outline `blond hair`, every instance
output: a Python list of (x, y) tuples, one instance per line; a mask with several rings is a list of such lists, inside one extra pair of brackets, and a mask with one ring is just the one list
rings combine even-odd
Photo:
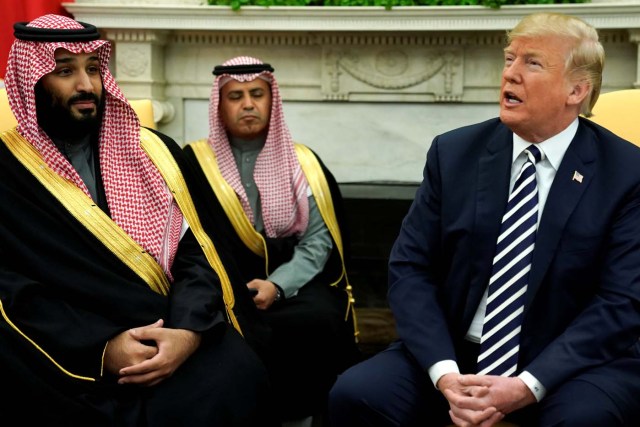
[(568, 54), (565, 63), (565, 71), (568, 79), (573, 82), (583, 80), (588, 82), (590, 86), (590, 91), (581, 104), (581, 114), (588, 117), (599, 96), (601, 88), (605, 54), (596, 29), (582, 20), (573, 16), (556, 13), (534, 13), (523, 18), (512, 30), (507, 33), (507, 43), (511, 44), (516, 39), (526, 37), (556, 36), (572, 41), (572, 48)]

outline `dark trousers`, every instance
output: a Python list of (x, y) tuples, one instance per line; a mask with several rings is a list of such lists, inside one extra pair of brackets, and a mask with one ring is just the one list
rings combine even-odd
[[(433, 427), (453, 424), (448, 415), (448, 402), (433, 385), (427, 373), (415, 362), (402, 343), (396, 341), (386, 350), (345, 371), (338, 379), (330, 393), (329, 414), (332, 427), (400, 427)], [(606, 427), (623, 426), (631, 427), (640, 425), (640, 360), (629, 356), (583, 373), (554, 390), (550, 391), (541, 402), (508, 415), (505, 420), (524, 426)], [(464, 373), (464, 366), (472, 363), (473, 356), (467, 356), (469, 360), (459, 362)]]

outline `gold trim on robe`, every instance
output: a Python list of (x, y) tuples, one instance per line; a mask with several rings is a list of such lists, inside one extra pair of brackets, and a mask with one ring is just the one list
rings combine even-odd
[(160, 172), (173, 195), (203, 251), (208, 261), (219, 277), (223, 293), (223, 298), (228, 318), (236, 330), (242, 334), (241, 328), (233, 311), (235, 300), (230, 280), (222, 263), (213, 243), (205, 232), (201, 224), (183, 176), (175, 160), (166, 146), (159, 137), (145, 128), (141, 128), (141, 146)]
[[(225, 212), (229, 218), (236, 232), (245, 245), (255, 254), (265, 259), (265, 272), (268, 276), (268, 253), (266, 249), (266, 243), (262, 235), (256, 231), (246, 215), (238, 198), (233, 189), (223, 177), (219, 169), (214, 151), (205, 139), (201, 139), (190, 144), (210, 186), (218, 198)], [(338, 279), (330, 285), (337, 286), (344, 276), (346, 284), (345, 290), (348, 294), (348, 305), (345, 317), (345, 321), (351, 309), (355, 326), (356, 322), (352, 288), (348, 280), (344, 259), (342, 239), (328, 183), (319, 162), (310, 149), (302, 144), (295, 143), (295, 150), (303, 172), (309, 184), (320, 213), (338, 249), (342, 266), (342, 270)], [(359, 332), (356, 326), (354, 335), (358, 336)]]
[[(83, 226), (103, 243), (105, 247), (140, 277), (153, 291), (165, 296), (169, 294), (170, 284), (165, 273), (155, 259), (126, 233), (79, 188), (53, 171), (46, 163), (38, 151), (14, 128), (0, 134), (0, 138), (17, 159)], [(230, 283), (215, 248), (201, 226), (184, 180), (173, 158), (163, 142), (148, 130), (141, 128), (141, 144), (161, 173), (202, 248), (209, 262), (220, 278), (227, 315), (234, 327), (241, 333), (240, 327), (232, 310), (235, 303)], [(6, 322), (65, 374), (77, 379), (92, 381), (97, 379), (70, 373), (41, 347), (17, 327), (9, 318), (0, 300), (0, 311)], [(102, 357), (104, 359), (105, 346)]]
[[(65, 179), (53, 171), (46, 163), (38, 151), (14, 128), (0, 134), (0, 138), (18, 160), (85, 228), (94, 235), (115, 255), (144, 281), (154, 291), (162, 295), (168, 295), (170, 284), (163, 270), (153, 257), (149, 254), (97, 206), (92, 199), (73, 183)], [(7, 323), (30, 343), (64, 373), (74, 378), (91, 381), (96, 379), (74, 374), (68, 371), (57, 362), (43, 349), (17, 327), (8, 317), (0, 300), (0, 309)]]
[(14, 155), (63, 206), (88, 230), (94, 235), (113, 253), (126, 265), (148, 284), (152, 290), (162, 295), (168, 295), (170, 286), (169, 282), (164, 272), (153, 256), (152, 256), (136, 242), (106, 214), (97, 206), (95, 202), (73, 183), (60, 176), (49, 167), (35, 147), (14, 129), (1, 133), (0, 137)]
[(347, 292), (349, 301), (345, 317), (346, 321), (350, 310), (353, 317), (354, 333), (357, 340), (359, 333), (357, 322), (355, 308), (355, 298), (353, 297), (352, 288), (349, 282), (345, 264), (342, 239), (337, 219), (335, 215), (335, 210), (328, 183), (320, 165), (317, 159), (310, 149), (303, 144), (295, 143), (295, 150), (302, 169), (306, 177), (317, 205), (320, 213), (329, 231), (335, 242), (340, 255), (342, 270), (341, 274), (337, 281), (330, 285), (336, 286), (344, 276), (346, 285), (344, 290)]
[(304, 173), (321, 215), (336, 245), (339, 252), (342, 264), (342, 271), (340, 277), (330, 285), (335, 286), (342, 278), (346, 276), (346, 271), (344, 263), (344, 259), (342, 239), (334, 208), (333, 202), (328, 184), (325, 176), (318, 161), (309, 148), (301, 144), (295, 143), (295, 150), (302, 169)]
[(205, 138), (190, 144), (199, 163), (206, 177), (209, 184), (218, 198), (224, 210), (231, 222), (236, 232), (246, 247), (259, 257), (266, 259), (268, 256), (266, 248), (266, 243), (263, 236), (257, 232), (247, 217), (237, 196), (234, 190), (223, 177), (221, 171), (219, 170), (215, 154)]

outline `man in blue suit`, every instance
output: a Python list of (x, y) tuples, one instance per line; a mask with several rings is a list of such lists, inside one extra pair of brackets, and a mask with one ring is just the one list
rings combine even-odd
[[(508, 35), (500, 97), (500, 117), (436, 136), (428, 153), (423, 180), (389, 257), (389, 302), (396, 320), (400, 339), (384, 351), (346, 371), (332, 389), (330, 407), (332, 426), (434, 426), (450, 424), (489, 427), (503, 419), (525, 426), (637, 426), (640, 421), (640, 161), (640, 149), (579, 115), (588, 116), (599, 94), (605, 54), (595, 29), (581, 20), (561, 14), (540, 13), (525, 17)], [(520, 205), (535, 200), (529, 245), (519, 247), (525, 237), (514, 239), (504, 251), (495, 247), (511, 237), (501, 226), (511, 214), (510, 191), (520, 192), (519, 173), (530, 167), (533, 192)], [(498, 310), (520, 300), (520, 306), (491, 332), (509, 325), (513, 328), (488, 351), (483, 347), (490, 339), (487, 325), (502, 315), (493, 313), (496, 298), (504, 291)], [(531, 254), (504, 288), (494, 292), (488, 284)], [(497, 273), (493, 268), (508, 251), (516, 258)], [(497, 375), (490, 369), (506, 361), (513, 356), (513, 364)], [(507, 288), (521, 282), (519, 294), (507, 298)], [(511, 344), (510, 352), (499, 358), (503, 344)], [(494, 356), (497, 360), (485, 369), (479, 367)]]

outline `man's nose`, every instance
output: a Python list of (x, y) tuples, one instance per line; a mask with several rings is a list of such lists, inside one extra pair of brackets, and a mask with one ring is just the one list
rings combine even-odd
[(93, 85), (90, 77), (87, 73), (83, 72), (82, 72), (78, 74), (78, 75), (76, 83), (76, 90), (79, 92), (93, 92)]
[(242, 99), (242, 105), (243, 109), (252, 109), (254, 108), (254, 104), (252, 99), (250, 95), (244, 95)]
[(502, 72), (503, 79), (512, 82), (517, 82), (521, 80), (520, 66), (515, 62), (507, 65), (503, 68), (503, 74)]

